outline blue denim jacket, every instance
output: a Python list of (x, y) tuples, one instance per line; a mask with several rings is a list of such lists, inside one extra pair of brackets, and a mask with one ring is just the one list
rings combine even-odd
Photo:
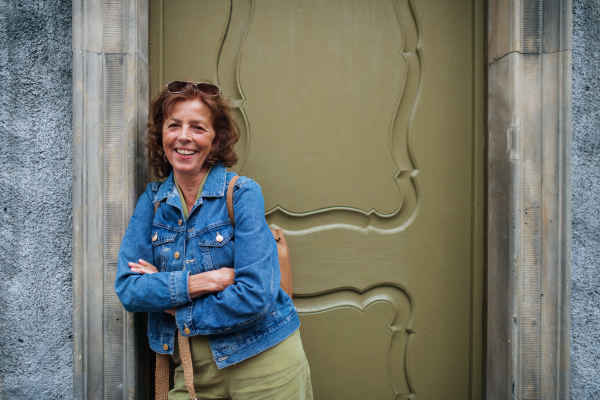
[[(280, 288), (280, 274), (276, 244), (264, 217), (264, 200), (259, 185), (249, 178), (241, 177), (236, 181), (233, 197), (236, 226), (234, 230), (228, 217), (226, 202), (227, 186), (234, 173), (227, 173), (224, 165), (218, 164), (212, 168), (202, 192), (186, 221), (181, 208), (181, 202), (171, 173), (164, 183), (151, 182), (140, 198), (123, 239), (119, 254), (115, 289), (126, 310), (130, 312), (148, 312), (148, 336), (151, 348), (156, 352), (172, 354), (177, 327), (184, 336), (207, 335), (215, 362), (221, 368), (240, 362), (277, 344), (292, 334), (301, 324), (290, 297)], [(233, 267), (235, 272), (234, 284), (219, 293), (204, 296), (191, 300), (188, 291), (188, 280), (190, 275), (224, 267)], [(131, 273), (128, 262), (141, 259), (152, 262), (160, 272), (152, 274)], [(175, 317), (163, 311), (174, 307), (176, 311)], [(154, 205), (157, 201), (160, 205), (154, 214)]]

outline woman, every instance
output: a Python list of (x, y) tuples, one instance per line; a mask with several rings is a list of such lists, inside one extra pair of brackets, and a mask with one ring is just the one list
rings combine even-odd
[(169, 393), (169, 399), (188, 399), (176, 332), (190, 340), (196, 396), (203, 399), (312, 399), (309, 369), (298, 332), (299, 320), (291, 300), (279, 286), (280, 276), (276, 244), (264, 218), (264, 201), (259, 186), (249, 178), (240, 177), (235, 184), (233, 194), (235, 230), (228, 218), (226, 196), (228, 183), (236, 175), (225, 171), (238, 160), (233, 148), (239, 137), (239, 131), (217, 86), (202, 82), (175, 81), (169, 84), (152, 101), (147, 129), (149, 161), (157, 177), (167, 180), (149, 184), (139, 200), (121, 245), (115, 289), (126, 310), (130, 312), (149, 312), (148, 335), (151, 348), (158, 353), (171, 354), (176, 364), (175, 386)]

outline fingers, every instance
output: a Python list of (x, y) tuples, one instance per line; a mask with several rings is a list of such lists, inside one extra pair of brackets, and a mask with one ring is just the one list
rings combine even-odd
[(156, 268), (153, 265), (146, 261), (142, 259), (140, 259), (138, 260), (139, 264), (149, 267)]
[(141, 273), (141, 274), (145, 273), (144, 268), (144, 267), (137, 263), (131, 262), (129, 262), (128, 265), (130, 268), (132, 272)]
[(170, 308), (172, 309), (165, 310), (164, 312), (169, 314), (173, 316), (177, 315), (176, 314), (176, 309), (174, 308)]
[(157, 268), (153, 266), (153, 265), (142, 259), (139, 259), (139, 263), (131, 262), (127, 263), (130, 268), (132, 272), (134, 272), (142, 274), (150, 274), (158, 272)]

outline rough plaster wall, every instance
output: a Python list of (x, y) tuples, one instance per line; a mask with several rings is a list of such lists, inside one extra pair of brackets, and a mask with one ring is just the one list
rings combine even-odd
[(574, 0), (573, 5), (573, 121), (572, 185), (573, 187), (572, 292), (571, 396), (573, 400), (600, 399), (600, 206), (600, 0)]
[(0, 381), (0, 399), (73, 399), (72, 351), (72, 216), (72, 93), (71, 0), (0, 0)]

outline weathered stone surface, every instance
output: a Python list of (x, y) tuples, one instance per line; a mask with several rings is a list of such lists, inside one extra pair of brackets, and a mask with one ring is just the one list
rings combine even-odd
[(600, 321), (600, 215), (600, 143), (600, 8), (597, 0), (574, 0), (573, 5), (573, 104), (572, 201), (573, 206), (572, 245), (573, 249), (572, 264), (572, 304), (571, 308), (572, 330), (571, 357), (571, 399), (600, 399), (600, 348), (598, 338)]
[[(569, 347), (570, 254), (571, 236), (570, 224), (571, 72), (570, 30), (571, 10), (568, 1), (513, 1), (491, 3), (488, 24), (490, 44), (488, 75), (488, 266), (487, 359), (487, 399), (568, 399)], [(521, 44), (506, 46), (515, 36)], [(501, 12), (502, 6), (511, 13)]]
[(74, 398), (81, 399), (111, 398), (147, 398), (147, 380), (141, 379), (148, 362), (138, 363), (136, 358), (143, 355), (136, 352), (135, 320), (133, 315), (125, 312), (114, 291), (115, 265), (124, 228), (123, 222), (128, 221), (138, 196), (136, 192), (136, 177), (144, 176), (143, 181), (147, 181), (147, 169), (144, 165), (138, 134), (145, 132), (148, 103), (148, 66), (147, 62), (148, 38), (148, 2), (144, 0), (75, 0), (73, 4), (73, 183), (72, 192), (73, 214), (73, 266)]
[(72, 93), (71, 0), (39, 0), (35, 2), (0, 0), (0, 266), (0, 399), (71, 399), (73, 395), (72, 353), (73, 349), (72, 304), (72, 222), (71, 218), (72, 200)]

